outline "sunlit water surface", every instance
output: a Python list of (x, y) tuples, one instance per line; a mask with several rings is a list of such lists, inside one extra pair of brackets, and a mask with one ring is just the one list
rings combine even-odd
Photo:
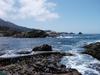
[(83, 46), (90, 43), (95, 42), (99, 42), (100, 40), (100, 35), (98, 34), (87, 34), (85, 35), (77, 35), (67, 36), (67, 35), (62, 37), (62, 36), (55, 38), (16, 38), (8, 37), (10, 38), (6, 37), (0, 37), (0, 58), (9, 57), (21, 56), (18, 54), (17, 53), (17, 52), (24, 51), (32, 51), (32, 49), (36, 46), (42, 45), (43, 44), (47, 44), (52, 45), (54, 50), (61, 51), (69, 52), (75, 54), (75, 56), (67, 56), (63, 57), (61, 63), (66, 65), (66, 67), (71, 68), (69, 67), (77, 69), (80, 72), (84, 75), (100, 75), (100, 61), (96, 59), (89, 55), (83, 54), (80, 53), (85, 50), (81, 47)]

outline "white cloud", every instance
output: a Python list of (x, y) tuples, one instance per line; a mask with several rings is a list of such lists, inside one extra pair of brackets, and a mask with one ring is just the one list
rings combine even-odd
[(52, 2), (48, 2), (48, 0), (0, 0), (0, 17), (3, 18), (1, 17), (16, 19), (23, 19), (32, 18), (38, 21), (43, 21), (55, 19), (59, 17), (59, 15), (58, 14), (54, 12), (54, 7), (55, 9), (56, 4)]

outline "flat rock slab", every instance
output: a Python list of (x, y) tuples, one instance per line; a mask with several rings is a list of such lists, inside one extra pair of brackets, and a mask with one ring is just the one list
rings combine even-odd
[(11, 65), (8, 65), (0, 68), (0, 72), (1, 71), (7, 75), (81, 75), (76, 69), (66, 68), (66, 66), (60, 63), (59, 63), (63, 55), (59, 53), (54, 53), (56, 52), (49, 54), (51, 55), (45, 54), (47, 55), (41, 54), (43, 55), (39, 54), (34, 56), (29, 57), (25, 57), (21, 60), (20, 60), (17, 62), (15, 63), (11, 62), (10, 61)]

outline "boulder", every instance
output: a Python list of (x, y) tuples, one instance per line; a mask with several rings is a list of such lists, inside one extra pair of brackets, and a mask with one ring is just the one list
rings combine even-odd
[(40, 46), (35, 47), (32, 51), (52, 51), (52, 47), (49, 45), (45, 44)]
[(83, 47), (86, 49), (85, 52), (82, 53), (88, 54), (100, 60), (100, 42), (95, 42), (97, 43), (92, 43)]
[(81, 35), (84, 33), (80, 32), (77, 34)]

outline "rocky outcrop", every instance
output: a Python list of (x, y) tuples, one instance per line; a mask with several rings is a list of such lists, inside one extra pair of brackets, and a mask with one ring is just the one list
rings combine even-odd
[(52, 51), (52, 47), (49, 45), (45, 44), (34, 48), (32, 51)]
[(0, 68), (0, 71), (3, 71), (1, 72), (7, 75), (81, 75), (76, 69), (68, 68), (66, 68), (66, 66), (60, 63), (59, 63), (62, 57), (62, 55), (58, 54), (53, 54), (49, 55), (36, 55), (29, 58), (28, 56), (28, 58), (24, 58), (24, 59), (19, 61), (14, 64), (13, 64)]
[(77, 34), (81, 35), (84, 33), (80, 32)]
[(60, 33), (51, 31), (46, 33), (48, 34), (48, 37), (55, 37), (60, 36)]
[[(66, 66), (60, 63), (62, 57), (66, 55), (61, 52), (54, 52), (52, 51), (52, 47), (46, 44), (38, 47), (37, 47), (34, 49), (32, 49), (36, 51), (34, 52), (37, 52), (39, 49), (40, 53), (36, 53), (34, 54), (29, 56), (25, 56), (14, 58), (10, 58), (0, 59), (0, 73), (4, 74), (5, 75), (81, 75), (76, 69), (70, 68), (66, 68)], [(42, 51), (46, 50), (45, 51), (45, 52)], [(23, 53), (22, 51), (21, 53)]]
[(100, 60), (100, 42), (95, 42), (97, 43), (92, 43), (83, 47), (86, 49), (85, 52), (82, 53), (88, 54)]
[(25, 32), (23, 35), (23, 37), (30, 38), (35, 38), (40, 37), (41, 38), (49, 36), (48, 35), (45, 31), (41, 30), (36, 30), (34, 29), (28, 32)]

